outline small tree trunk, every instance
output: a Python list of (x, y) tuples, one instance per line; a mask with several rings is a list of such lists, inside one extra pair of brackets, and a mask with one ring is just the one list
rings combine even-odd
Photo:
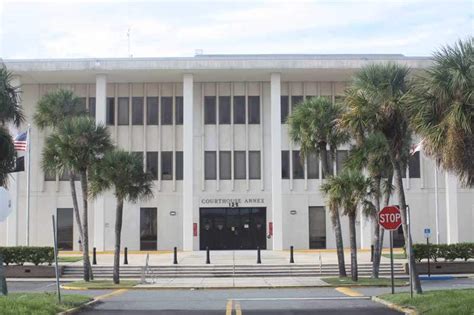
[(349, 215), (349, 228), (350, 236), (351, 258), (351, 277), (353, 281), (358, 281), (358, 276), (357, 255), (357, 250), (356, 237), (355, 216), (355, 210), (354, 213)]
[(339, 214), (337, 209), (333, 209), (329, 212), (331, 213), (331, 218), (333, 226), (335, 233), (336, 244), (338, 263), (339, 273), (339, 277), (347, 277), (345, 266), (344, 250), (343, 243), (342, 232)]
[(82, 220), (83, 226), (83, 259), (84, 273), (83, 277), (84, 281), (88, 282), (93, 278), (89, 255), (89, 250), (88, 227), (88, 192), (87, 173), (85, 169), (80, 172), (80, 177), (82, 191), (83, 207), (83, 216)]
[(121, 235), (123, 215), (123, 199), (117, 198), (116, 214), (115, 231), (115, 242), (114, 259), (113, 276), (113, 280), (114, 284), (120, 284), (120, 257), (121, 239)]
[[(398, 161), (394, 161), (394, 169), (396, 186), (399, 200), (399, 205), (401, 214), (403, 231), (407, 253), (409, 253), (409, 258), (412, 268), (412, 272), (411, 277), (416, 293), (421, 294), (422, 290), (420, 280), (417, 273), (413, 250), (412, 246), (408, 246), (409, 234), (408, 236), (407, 216), (407, 212), (406, 203), (401, 172), (401, 163)], [(412, 245), (412, 241), (410, 237), (410, 245)]]
[(82, 226), (79, 209), (75, 184), (74, 176), (72, 173), (69, 180), (73, 204), (73, 208), (77, 226), (79, 234), (79, 239), (81, 243), (81, 249), (82, 251), (82, 247), (83, 231)]
[(379, 238), (380, 234), (380, 228), (378, 220), (378, 214), (380, 210), (380, 202), (381, 180), (381, 176), (374, 176), (374, 184), (375, 188), (374, 195), (374, 201), (375, 211), (372, 217), (372, 222), (374, 230), (373, 233), (373, 244), (374, 248), (373, 259), (372, 274), (372, 278), (378, 278), (379, 276), (380, 258), (381, 254), (381, 250)]

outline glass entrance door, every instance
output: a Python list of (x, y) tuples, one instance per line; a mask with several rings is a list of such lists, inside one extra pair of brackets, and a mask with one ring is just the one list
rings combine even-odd
[(140, 250), (157, 250), (157, 208), (140, 208)]
[(324, 207), (309, 207), (309, 241), (310, 249), (326, 249), (326, 216)]

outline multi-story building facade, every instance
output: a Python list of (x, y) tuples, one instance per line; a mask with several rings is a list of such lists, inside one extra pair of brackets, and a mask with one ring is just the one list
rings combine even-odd
[[(334, 102), (341, 98), (352, 74), (368, 63), (395, 62), (407, 65), (415, 72), (430, 65), (429, 58), (397, 55), (271, 55), (243, 56), (200, 55), (190, 58), (37, 60), (6, 60), (5, 65), (14, 75), (14, 83), (21, 86), (23, 107), (26, 115), (26, 122), (31, 124), (31, 167), (30, 208), (27, 212), (26, 172), (13, 174), (9, 187), (14, 211), (5, 222), (0, 223), (0, 245), (52, 245), (51, 214), (57, 214), (60, 246), (65, 249), (79, 249), (78, 236), (74, 220), (68, 175), (45, 174), (41, 168), (41, 153), (48, 131), (39, 131), (32, 119), (38, 101), (44, 94), (59, 88), (72, 89), (97, 122), (107, 125), (114, 143), (123, 149), (142, 155), (145, 167), (154, 177), (154, 198), (125, 206), (122, 245), (134, 250), (172, 249), (199, 250), (208, 246), (213, 249), (248, 249), (257, 247), (278, 250), (293, 246), (297, 249), (335, 248), (333, 228), (319, 187), (323, 181), (320, 162), (313, 156), (301, 163), (298, 145), (289, 140), (286, 118), (297, 104), (308, 97), (323, 96)], [(474, 241), (474, 192), (461, 187), (456, 177), (436, 170), (435, 164), (420, 151), (413, 156), (404, 178), (407, 198), (411, 211), (412, 232), (415, 241), (423, 241), (423, 228), (430, 228), (440, 242)], [(90, 201), (90, 241), (99, 250), (112, 250), (114, 242), (115, 199), (110, 192)], [(357, 221), (358, 241), (361, 248), (370, 248), (372, 224), (361, 213)], [(334, 172), (339, 172), (349, 149), (347, 144), (338, 151)], [(348, 219), (342, 218), (344, 240), (348, 244)], [(439, 190), (438, 203), (435, 197), (435, 180)], [(400, 232), (394, 237), (400, 242)]]

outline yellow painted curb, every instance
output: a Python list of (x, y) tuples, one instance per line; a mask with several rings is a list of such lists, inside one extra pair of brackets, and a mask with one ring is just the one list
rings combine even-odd
[(101, 300), (122, 294), (128, 291), (127, 289), (119, 289), (112, 292), (96, 297), (97, 300)]
[(390, 308), (398, 311), (408, 315), (416, 315), (420, 314), (415, 310), (410, 308), (403, 307), (398, 305), (382, 299), (375, 296), (372, 296), (372, 301), (382, 304)]
[(233, 304), (233, 300), (228, 300), (227, 304), (226, 305), (226, 315), (232, 315)]
[(60, 287), (65, 290), (89, 290), (89, 288), (79, 287), (74, 287), (61, 285)]
[(348, 287), (336, 287), (335, 290), (348, 296), (355, 297), (360, 297), (364, 296), (363, 294)]
[[(65, 290), (78, 290), (82, 291), (89, 290), (124, 290), (133, 289), (133, 287), (104, 287), (100, 288), (88, 287), (76, 287), (64, 285), (61, 285), (61, 288)], [(138, 287), (137, 289), (139, 289)]]

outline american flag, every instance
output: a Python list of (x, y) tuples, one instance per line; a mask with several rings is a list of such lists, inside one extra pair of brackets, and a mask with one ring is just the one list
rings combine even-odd
[(20, 151), (26, 151), (27, 149), (27, 131), (24, 132), (19, 134), (15, 137), (14, 142), (14, 146), (15, 150)]

